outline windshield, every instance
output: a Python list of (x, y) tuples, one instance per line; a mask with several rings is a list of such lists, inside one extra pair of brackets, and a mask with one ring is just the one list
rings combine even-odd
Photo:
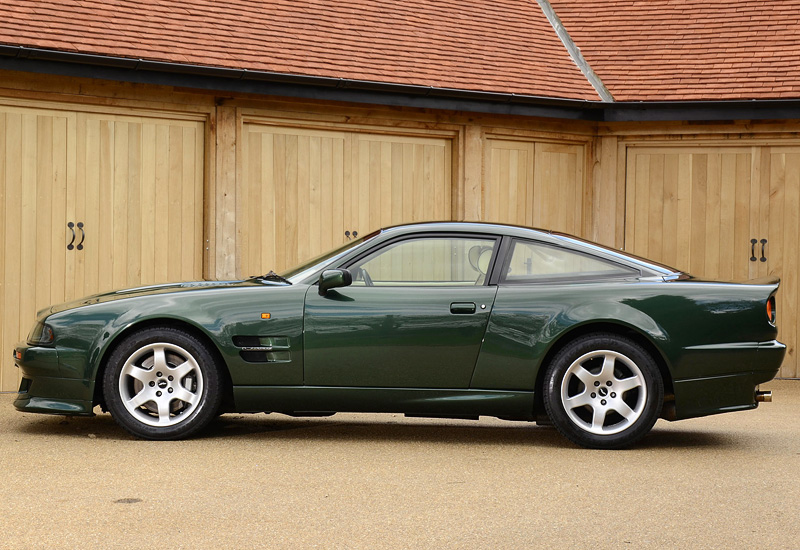
[(347, 254), (353, 248), (357, 246), (379, 234), (378, 230), (367, 235), (348, 242), (340, 247), (322, 254), (316, 257), (282, 272), (281, 275), (287, 279), (293, 284), (299, 283), (328, 264), (334, 263), (337, 259)]

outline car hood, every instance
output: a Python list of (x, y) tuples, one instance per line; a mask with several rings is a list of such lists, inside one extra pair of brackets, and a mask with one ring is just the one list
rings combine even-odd
[(117, 290), (84, 297), (76, 300), (55, 305), (39, 313), (53, 314), (80, 307), (120, 300), (149, 296), (206, 290), (223, 290), (247, 287), (285, 287), (290, 285), (282, 282), (259, 279), (248, 279), (246, 280), (222, 281), (198, 281), (153, 285)]

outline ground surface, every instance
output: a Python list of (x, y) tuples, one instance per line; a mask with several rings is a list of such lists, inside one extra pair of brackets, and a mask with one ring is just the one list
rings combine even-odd
[(660, 421), (641, 445), (627, 451), (590, 451), (574, 447), (550, 428), (483, 418), (480, 422), (407, 419), (399, 415), (339, 415), (326, 419), (295, 419), (279, 415), (224, 415), (204, 438), (181, 442), (150, 442), (135, 440), (117, 427), (108, 415), (80, 419), (23, 414), (12, 409), (12, 395), (0, 395), (0, 548), (370, 548), (460, 549), (577, 548), (800, 548), (800, 381), (775, 381), (762, 388), (774, 390), (774, 401), (751, 411), (672, 423)]

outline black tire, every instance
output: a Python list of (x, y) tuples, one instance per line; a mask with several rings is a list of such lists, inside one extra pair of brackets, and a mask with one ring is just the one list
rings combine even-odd
[(652, 357), (636, 342), (614, 334), (599, 333), (579, 337), (559, 351), (547, 368), (543, 385), (544, 404), (548, 415), (560, 433), (579, 446), (598, 449), (617, 449), (632, 445), (648, 433), (660, 415), (664, 396), (664, 386), (661, 374)]
[(103, 387), (106, 404), (115, 421), (126, 430), (137, 437), (154, 440), (172, 440), (188, 438), (203, 430), (218, 414), (223, 394), (219, 367), (205, 344), (193, 335), (171, 327), (153, 327), (131, 334), (116, 347), (109, 358), (103, 378)]

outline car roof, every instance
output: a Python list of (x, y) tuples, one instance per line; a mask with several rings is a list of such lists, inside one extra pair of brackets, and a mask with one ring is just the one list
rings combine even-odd
[(398, 225), (382, 228), (379, 232), (383, 238), (392, 238), (398, 235), (433, 232), (474, 233), (485, 233), (527, 239), (531, 239), (584, 252), (603, 257), (615, 261), (635, 265), (643, 271), (643, 275), (666, 276), (681, 272), (674, 268), (606, 246), (565, 233), (516, 225), (485, 222), (471, 222), (443, 221), (441, 222), (422, 222)]

